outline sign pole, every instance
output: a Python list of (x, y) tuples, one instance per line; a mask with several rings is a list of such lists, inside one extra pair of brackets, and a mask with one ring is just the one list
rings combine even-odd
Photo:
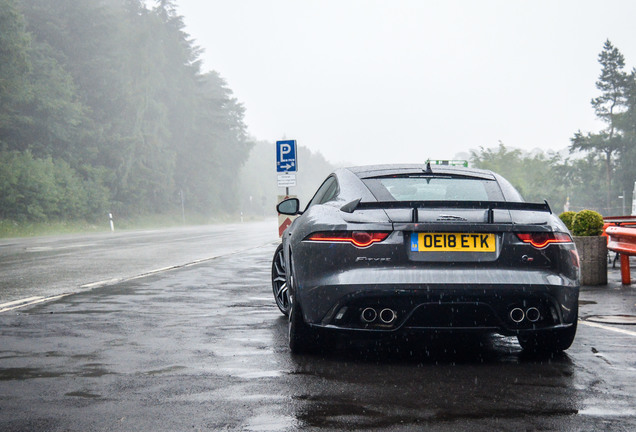
[[(293, 198), (290, 194), (290, 187), (296, 187), (296, 175), (298, 168), (296, 140), (282, 140), (276, 142), (276, 170), (278, 174), (278, 187), (285, 187), (285, 195), (278, 198), (279, 203), (288, 198)], [(290, 226), (294, 217), (279, 214), (279, 237), (281, 237), (286, 228)]]

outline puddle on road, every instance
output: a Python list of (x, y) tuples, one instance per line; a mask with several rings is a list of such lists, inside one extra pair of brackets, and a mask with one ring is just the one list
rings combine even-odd
[(0, 369), (0, 381), (21, 380), (31, 379), (36, 378), (57, 378), (66, 375), (65, 373), (58, 373), (36, 368), (8, 368), (6, 369)]
[(291, 398), (287, 395), (269, 394), (247, 394), (245, 395), (241, 395), (231, 396), (225, 397), (225, 400), (231, 401), (229, 400), (248, 402), (286, 402)]
[(145, 375), (158, 375), (166, 373), (174, 372), (186, 369), (186, 367), (184, 366), (174, 365), (176, 366), (172, 366), (161, 369), (147, 371), (142, 373)]
[(269, 306), (271, 305), (272, 300), (269, 296), (267, 297), (248, 297), (248, 299), (246, 300), (262, 302)]
[(595, 301), (583, 300), (579, 300), (579, 306), (588, 305), (597, 304), (597, 302)]
[(583, 415), (593, 417), (598, 417), (602, 418), (611, 417), (632, 417), (636, 416), (636, 409), (627, 407), (623, 408), (612, 408), (595, 406), (591, 406), (586, 408), (579, 410), (579, 415)]
[(221, 358), (226, 357), (249, 356), (256, 356), (269, 355), (273, 354), (273, 350), (269, 347), (257, 348), (250, 348), (252, 347), (243, 348), (239, 347), (235, 348), (228, 348), (222, 347), (220, 348), (214, 348), (212, 349), (214, 356)]
[(293, 417), (284, 415), (267, 414), (258, 415), (247, 420), (242, 429), (248, 431), (259, 432), (288, 430), (297, 428), (298, 424), (297, 420)]
[(101, 395), (88, 392), (80, 391), (75, 391), (77, 392), (73, 392), (65, 393), (65, 396), (76, 397), (92, 399), (98, 399), (102, 397)]
[(88, 364), (83, 366), (83, 370), (77, 373), (77, 375), (82, 377), (97, 378), (112, 374), (113, 372), (104, 368), (101, 364)]
[(221, 370), (224, 371), (229, 375), (239, 378), (246, 379), (276, 378), (282, 376), (285, 372), (278, 370), (263, 370), (241, 369), (233, 369), (227, 368)]

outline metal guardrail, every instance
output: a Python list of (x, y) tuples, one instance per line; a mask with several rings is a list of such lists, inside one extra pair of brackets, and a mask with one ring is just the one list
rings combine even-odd
[(622, 226), (620, 225), (636, 225), (636, 216), (607, 216), (609, 217), (604, 217), (603, 219), (606, 224)]

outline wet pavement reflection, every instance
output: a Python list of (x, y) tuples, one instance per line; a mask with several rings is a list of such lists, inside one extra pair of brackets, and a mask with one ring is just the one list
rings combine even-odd
[[(16, 312), (0, 314), (0, 430), (234, 430), (257, 431), (312, 430), (577, 430), (633, 430), (636, 426), (636, 366), (634, 362), (634, 338), (582, 326), (573, 347), (564, 354), (547, 358), (524, 355), (514, 338), (472, 335), (460, 336), (436, 335), (375, 340), (333, 337), (322, 353), (292, 357), (287, 347), (287, 323), (274, 304), (269, 281), (270, 260), (275, 243), (194, 266), (83, 293)], [(589, 294), (584, 307), (595, 307), (598, 302)]]

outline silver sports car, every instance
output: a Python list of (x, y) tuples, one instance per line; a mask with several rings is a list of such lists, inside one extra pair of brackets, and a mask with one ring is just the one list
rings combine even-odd
[(576, 334), (579, 287), (579, 261), (576, 249), (567, 228), (551, 211), (547, 203), (527, 203), (507, 180), (492, 171), (429, 164), (425, 165), (384, 165), (338, 169), (327, 178), (303, 211), (295, 198), (285, 200), (276, 207), (280, 214), (299, 215), (284, 233), (281, 244), (276, 250), (272, 266), (273, 289), (277, 305), (289, 318), (289, 345), (293, 353), (308, 351), (317, 346), (319, 335), (330, 331), (389, 334), (400, 332), (478, 331), (514, 335), (525, 350), (553, 352), (568, 349)]

